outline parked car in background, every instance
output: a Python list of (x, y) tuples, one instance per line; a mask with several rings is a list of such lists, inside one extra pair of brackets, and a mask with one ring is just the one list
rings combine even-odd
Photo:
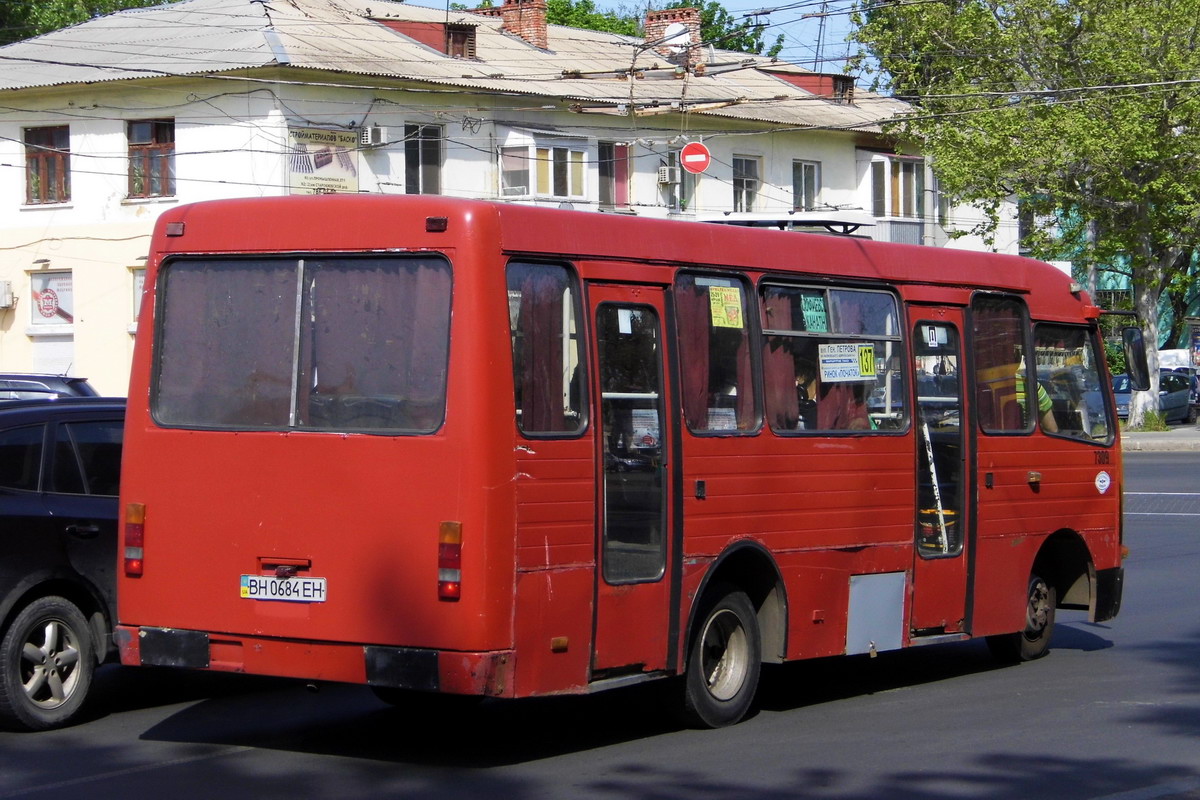
[(26, 399), (56, 399), (62, 397), (93, 397), (99, 394), (88, 382), (86, 378), (52, 374), (26, 373), (0, 373), (0, 401)]
[[(1196, 407), (1191, 402), (1191, 384), (1187, 375), (1164, 369), (1160, 374), (1160, 410), (1166, 422), (1181, 422), (1192, 423), (1196, 421), (1197, 415)], [(1119, 419), (1127, 419), (1131, 393), (1129, 376), (1124, 374), (1113, 375), (1113, 387)]]
[(0, 401), (0, 728), (40, 730), (63, 726), (77, 714), (87, 698), (96, 666), (115, 653), (111, 631), (115, 620), (115, 579), (119, 482), (125, 403), (123, 399), (66, 397), (56, 399)]

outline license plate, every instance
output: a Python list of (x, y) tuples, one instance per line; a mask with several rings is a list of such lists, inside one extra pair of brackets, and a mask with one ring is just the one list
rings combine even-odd
[(252, 575), (242, 575), (240, 579), (240, 597), (259, 600), (274, 600), (298, 602), (324, 602), (326, 598), (326, 578), (301, 577), (281, 578), (272, 576)]

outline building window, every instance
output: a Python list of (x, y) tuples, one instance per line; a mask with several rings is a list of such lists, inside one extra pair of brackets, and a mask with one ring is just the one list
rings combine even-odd
[(663, 176), (667, 178), (666, 183), (660, 180), (662, 192), (662, 202), (670, 211), (675, 213), (687, 211), (694, 198), (697, 175), (683, 169), (679, 150), (669, 152), (667, 159), (661, 162), (659, 166), (668, 168)]
[(738, 212), (749, 212), (755, 210), (755, 200), (759, 189), (760, 161), (755, 157), (733, 156), (733, 211)]
[(582, 198), (585, 194), (585, 154), (583, 150), (564, 146), (525, 146), (503, 147), (500, 152), (501, 172), (501, 192), (503, 196), (533, 196), (560, 198)]
[(629, 207), (629, 188), (628, 184), (629, 168), (629, 145), (609, 142), (598, 142), (599, 204), (602, 208)]
[(820, 192), (820, 162), (802, 161), (793, 161), (792, 170), (793, 209), (804, 211), (815, 209), (818, 203)]
[(873, 215), (877, 217), (897, 217), (924, 218), (924, 165), (921, 159), (884, 158), (871, 161), (873, 208)]
[(70, 200), (70, 154), (68, 125), (24, 129), (24, 137), (26, 164), (26, 204), (64, 203)]
[(175, 128), (173, 120), (138, 120), (128, 122), (129, 170), (128, 197), (133, 198), (175, 196)]
[(73, 324), (73, 282), (72, 271), (35, 272), (31, 274), (31, 294), (33, 301), (31, 305), (31, 326), (36, 327), (67, 325)]
[(442, 158), (442, 143), (444, 136), (442, 127), (437, 125), (426, 125), (406, 124), (404, 128), (405, 162), (405, 193), (410, 194), (440, 194), (440, 178)]

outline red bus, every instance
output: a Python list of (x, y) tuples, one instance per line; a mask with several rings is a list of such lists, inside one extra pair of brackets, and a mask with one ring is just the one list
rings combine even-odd
[(124, 548), (119, 577), (119, 643), (123, 662), (367, 684), (393, 703), (437, 693), (511, 698), (594, 691), (678, 675), (682, 708), (694, 723), (715, 727), (739, 721), (753, 700), (761, 663), (871, 653), (982, 636), (1006, 660), (1032, 659), (1046, 652), (1057, 608), (1086, 610), (1093, 622), (1116, 616), (1122, 589), (1121, 455), (1097, 306), (1059, 269), (1023, 258), (825, 236), (440, 198), (341, 195), (216, 201), (170, 209), (156, 226), (132, 371), (123, 470)]

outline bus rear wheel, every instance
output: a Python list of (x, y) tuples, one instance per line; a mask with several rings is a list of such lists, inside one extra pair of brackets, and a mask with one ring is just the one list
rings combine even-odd
[(713, 598), (699, 617), (701, 621), (692, 642), (686, 669), (683, 696), (683, 712), (686, 722), (701, 727), (716, 728), (734, 724), (742, 719), (749, 710), (758, 685), (761, 663), (761, 641), (755, 611), (745, 592), (725, 587), (717, 587), (709, 596)]
[(1024, 630), (1017, 633), (987, 637), (987, 643), (993, 654), (999, 660), (1010, 663), (1034, 660), (1047, 654), (1054, 626), (1057, 595), (1055, 587), (1035, 573), (1030, 576), (1026, 608), (1026, 624)]

